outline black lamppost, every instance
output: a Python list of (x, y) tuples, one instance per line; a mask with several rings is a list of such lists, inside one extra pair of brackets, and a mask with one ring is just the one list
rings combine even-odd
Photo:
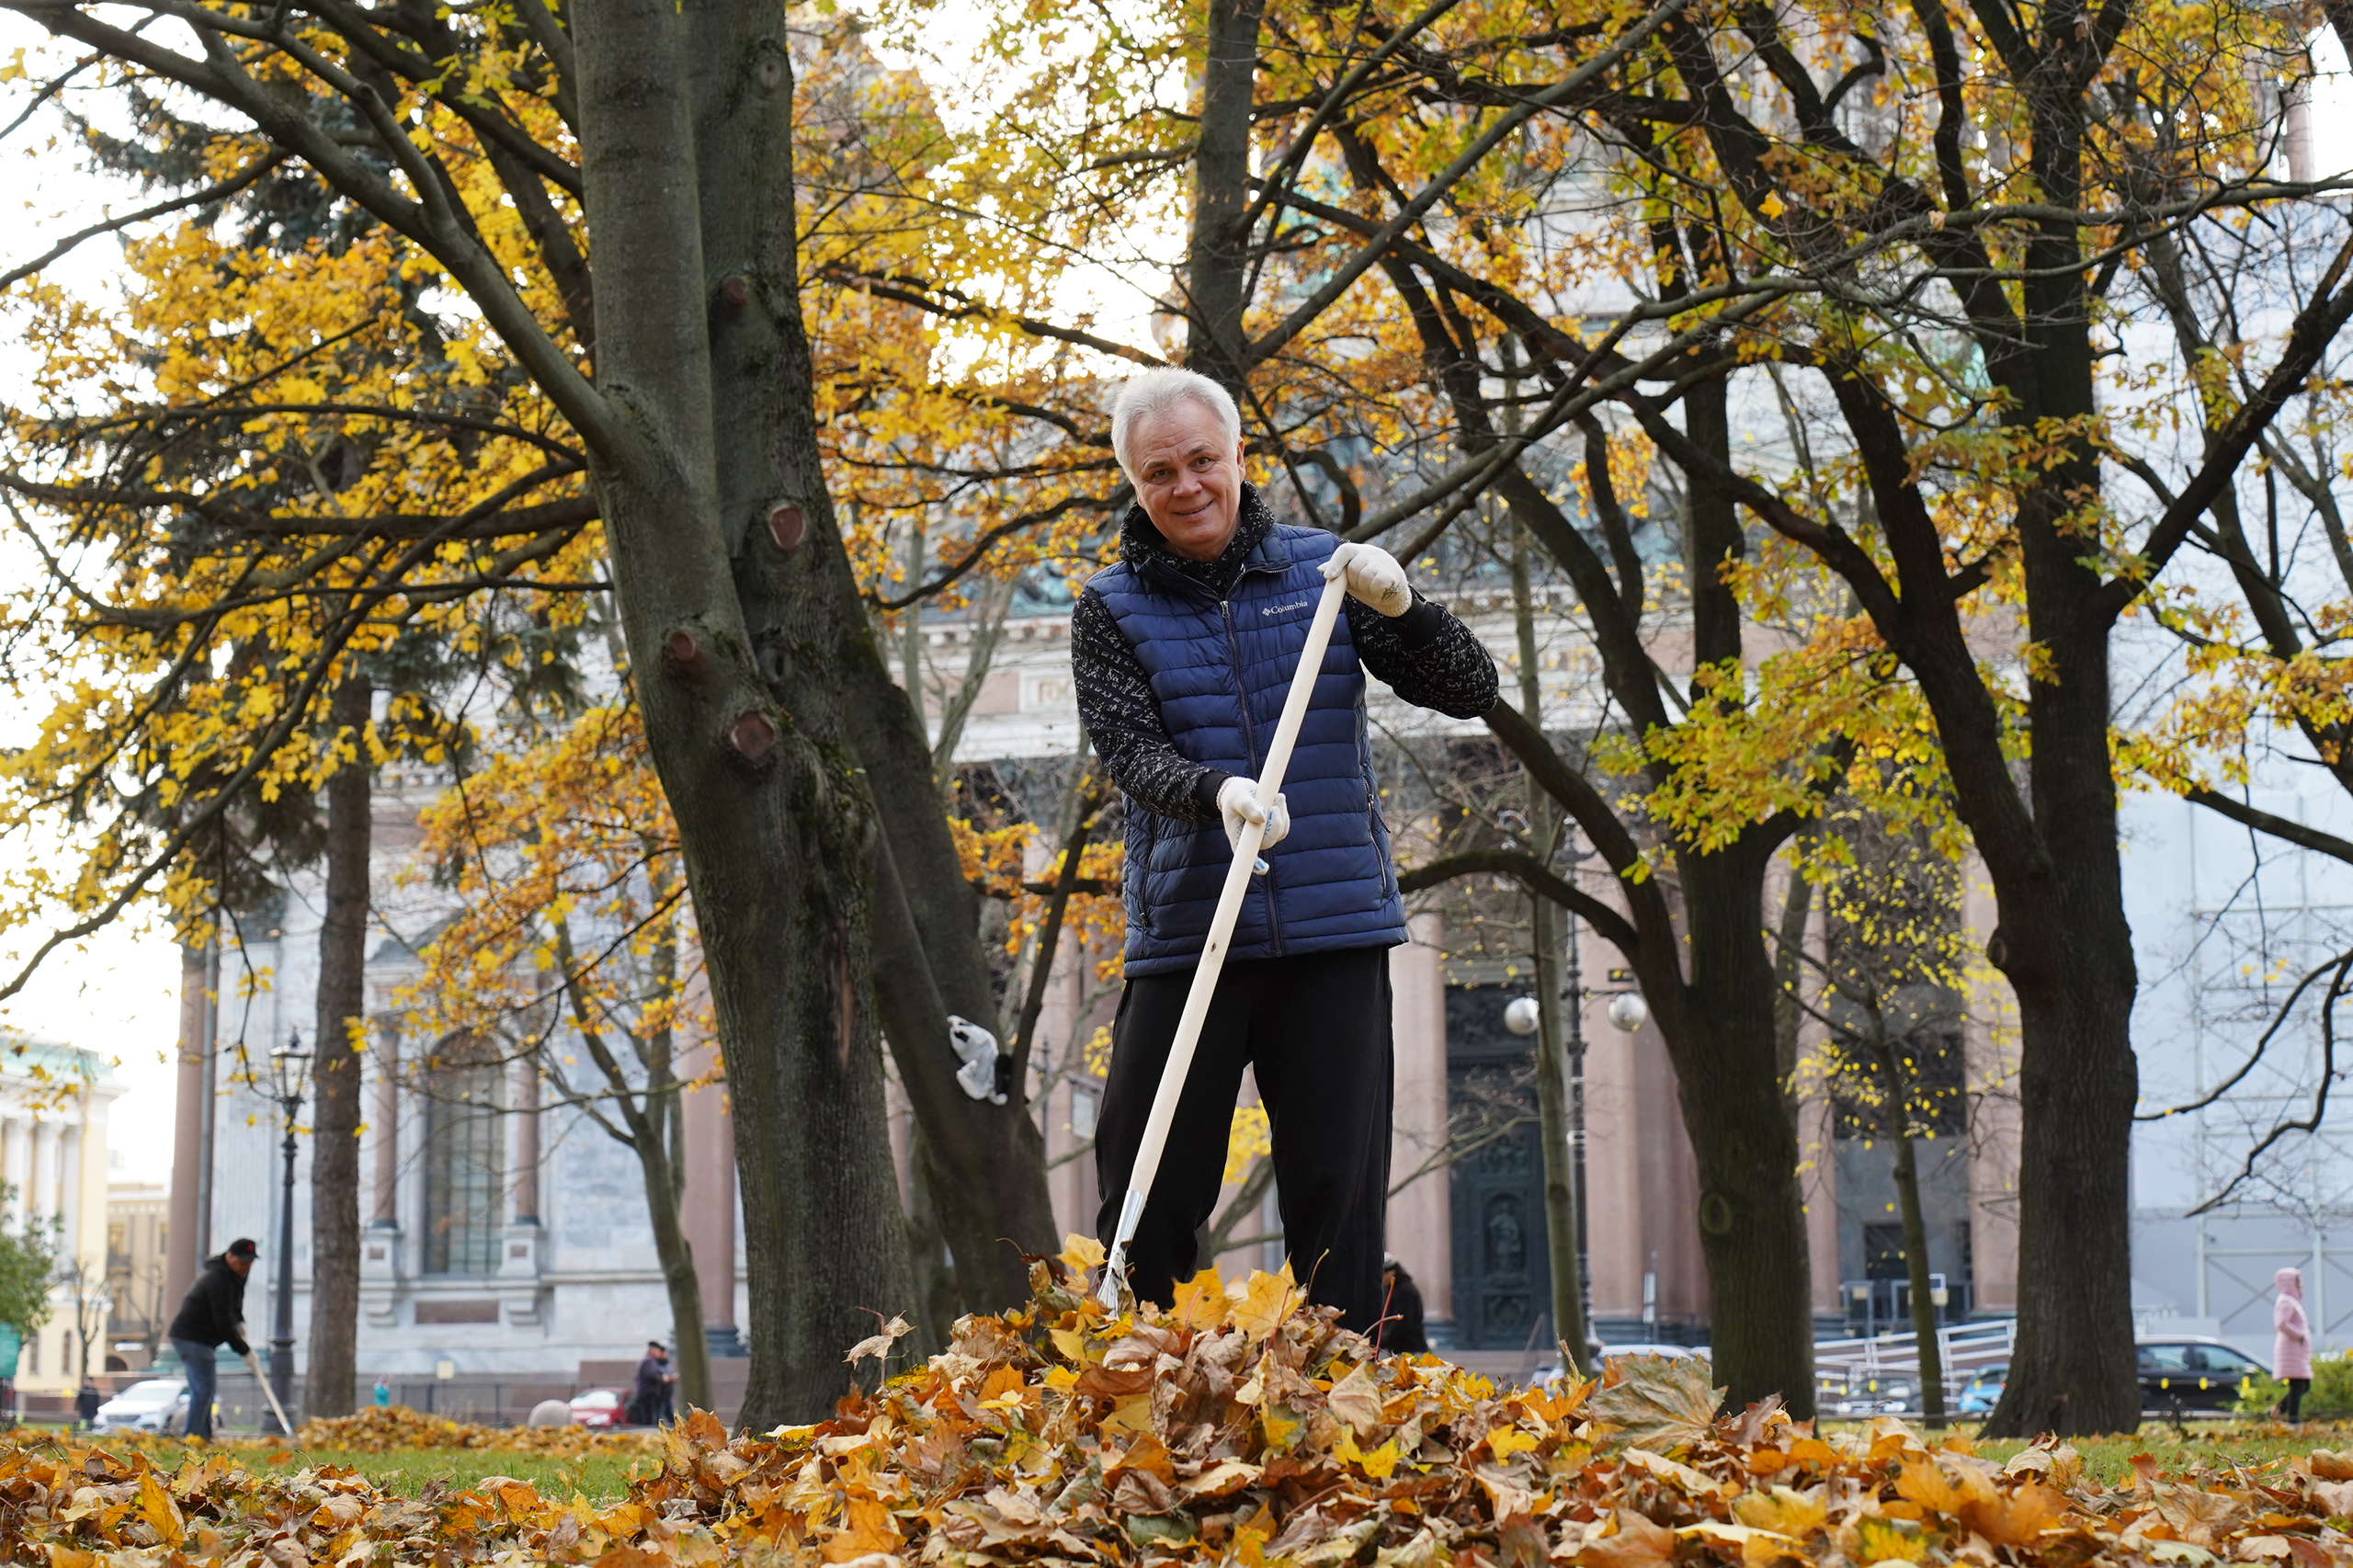
[[(269, 1054), (271, 1094), (282, 1110), (284, 1122), (282, 1190), (269, 1379), (279, 1407), (290, 1407), (292, 1400), (293, 1337), (292, 1290), (293, 1217), (297, 1115), (307, 1088), (312, 1055), (301, 1050), (298, 1033), (290, 1033), (287, 1043)], [(278, 1426), (275, 1414), (264, 1415), (266, 1431)]]

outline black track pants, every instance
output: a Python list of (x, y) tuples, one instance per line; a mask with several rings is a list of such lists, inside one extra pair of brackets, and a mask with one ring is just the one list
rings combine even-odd
[[(1226, 964), (1210, 1008), (1158, 1172), (1129, 1256), (1130, 1278), (1138, 1296), (1168, 1305), (1174, 1286), (1212, 1260), (1196, 1258), (1196, 1230), (1213, 1218), (1243, 1069), (1251, 1065), (1269, 1120), (1279, 1199), (1290, 1262), (1313, 1301), (1341, 1308), (1344, 1326), (1369, 1333), (1381, 1314), (1392, 1096), (1392, 1008), (1386, 949), (1364, 948)], [(1193, 975), (1190, 970), (1129, 980), (1114, 1024), (1114, 1048), (1097, 1127), (1098, 1238), (1111, 1244), (1137, 1153)]]

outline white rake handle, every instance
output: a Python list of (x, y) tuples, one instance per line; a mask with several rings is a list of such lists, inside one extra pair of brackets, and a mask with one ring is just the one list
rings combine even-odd
[(280, 1433), (291, 1438), (293, 1430), (261, 1366), (256, 1353), (249, 1348), (244, 1358), (257, 1381), (279, 1424)]
[[(1245, 824), (1219, 899), (1144, 1130), (1103, 1278), (1099, 1299), (1116, 1311), (1125, 1274), (1127, 1247), (1135, 1233), (1159, 1165), (1249, 881), (1258, 858), (1265, 825)], [(1256, 789), (1258, 801), (1269, 811), (1282, 783), (1347, 590), (1344, 574), (1328, 581), (1317, 606)]]

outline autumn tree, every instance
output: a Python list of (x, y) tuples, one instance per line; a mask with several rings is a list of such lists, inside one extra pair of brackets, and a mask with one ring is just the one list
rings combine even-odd
[[(615, 176), (607, 231), (661, 231), (655, 254), (624, 244), (631, 303), (599, 310), (584, 256), (576, 137), (590, 123), (634, 128), (599, 145), (625, 165), (649, 122), (583, 109), (582, 59), (541, 12), (454, 27), (422, 17), (306, 20), (294, 33), (231, 12), (207, 17), (226, 54), (158, 52), (135, 33), (89, 16), (49, 17), (109, 62), (106, 75), (144, 92), (168, 83), (233, 114), (209, 151), (219, 178), (163, 206), (200, 208), (244, 178), (247, 165), (284, 163), (399, 249), (404, 267), (469, 300), (468, 361), (491, 368), (501, 397), (530, 405), (542, 462), (471, 496), (453, 517), (349, 506), (324, 521), (285, 509), (242, 514), (305, 571), (358, 555), (372, 571), (358, 597), (368, 605), (450, 605), (482, 590), (548, 575), (533, 568), (585, 537), (593, 551), (613, 540), (610, 502), (626, 493), (643, 518), (671, 494), (664, 465), (700, 463), (709, 554), (612, 545), (624, 601), (665, 623), (631, 620), (631, 644), (665, 695), (648, 712), (665, 771), (698, 745), (717, 744), (669, 797), (701, 801), (681, 815), (747, 1145), (800, 1152), (745, 1174), (757, 1292), (754, 1417), (835, 1381), (831, 1351), (854, 1299), (888, 1298), (898, 1265), (863, 1208), (883, 1196), (861, 1040), (888, 1030), (946, 1178), (938, 1181), (967, 1301), (998, 1303), (1024, 1287), (1017, 1245), (1041, 1246), (1051, 1233), (1033, 1127), (955, 1088), (946, 1015), (985, 1016), (993, 996), (919, 717), (892, 684), (867, 627), (844, 536), (826, 512), (812, 430), (810, 363), (800, 310), (790, 170), (745, 144), (728, 154), (764, 170), (750, 185), (724, 176), (708, 204), (722, 310), (720, 357), (700, 338), (685, 361), (652, 346), (644, 310), (676, 280), (656, 286), (631, 266), (661, 267), (680, 215), (644, 208), (635, 184)], [(791, 141), (791, 44), (779, 19), (734, 18), (725, 35), (750, 95), (708, 109), (781, 156)], [(175, 864), (185, 841), (163, 839), (74, 914), (83, 928), (128, 906)], [(149, 471), (126, 495), (102, 485), (35, 497), (47, 503), (230, 511), (235, 498), (168, 492)], [(635, 376), (702, 362), (654, 400), (702, 433), (667, 449)], [(470, 97), (437, 61), (474, 60), (499, 85)], [(886, 922), (881, 993), (870, 989), (870, 900)], [(366, 407), (395, 426), (479, 416)], [(335, 687), (332, 665), (307, 674), (297, 710)], [(752, 957), (781, 947), (821, 955), (803, 971)], [(723, 586), (731, 551), (743, 556), (748, 601)], [(769, 705), (824, 669), (823, 696)], [(598, 348), (597, 373), (631, 391), (618, 404), (585, 368)], [(350, 415), (311, 396), (278, 412)], [(654, 571), (679, 597), (649, 597), (638, 574)], [(579, 570), (564, 586), (600, 592), (600, 574)], [(449, 581), (423, 585), (420, 569), (454, 566)], [(721, 855), (709, 833), (750, 835)], [(163, 666), (202, 638), (168, 644)]]
[[(1840, 288), (1715, 340), (1711, 354), (1785, 367), (1799, 401), (1825, 411), (1824, 446), (1853, 475), (1826, 497), (1758, 481), (1669, 423), (1643, 393), (1621, 399), (1665, 454), (1838, 574), (1878, 640), (1904, 664), (1932, 714), (1956, 804), (1992, 879), (2000, 916), (1987, 953), (2018, 998), (2022, 1055), (2020, 1342), (1993, 1432), (2103, 1430), (2131, 1422), (2139, 1404), (2129, 1353), (2127, 1162), (2136, 1077), (2128, 1026), (2136, 977), (2120, 895), (2109, 720), (2112, 637), (2233, 481), (2353, 312), (2340, 232), (2318, 271), (2286, 288), (2276, 329), (2245, 341), (2247, 394), (2206, 425), (2200, 450), (2165, 457), (2165, 498), (2144, 505), (2110, 476), (2156, 460), (2103, 408), (2103, 356), (2163, 311), (2149, 279), (2167, 237), (2300, 215), (2341, 231), (2311, 184), (2274, 178), (2285, 86), (2310, 79), (2302, 12), (2060, 4), (2028, 12), (1939, 3), (1854, 29), (1844, 14), (1740, 15), (1718, 37), (1682, 22), (1666, 28), (1642, 83), (1589, 117), (1644, 199), (1703, 241), (1682, 263), (1729, 288), (1757, 273), (1840, 258)], [(1988, 663), (1980, 631), (2010, 640), (2016, 664)], [(1724, 53), (1733, 38), (1756, 51), (1756, 75)]]
[[(579, 516), (537, 514), (505, 532), (471, 527), (507, 499), (578, 473), (576, 464), (549, 472), (549, 441), (469, 351), (468, 329), (426, 312), (403, 245), (384, 233), (319, 233), (261, 244), (190, 225), (128, 245), (123, 301), (85, 300), (35, 281), (18, 307), (27, 337), (45, 354), (28, 397), (12, 413), (4, 475), (45, 566), (10, 607), (7, 676), (17, 696), (45, 716), (37, 744), (8, 760), (6, 809), (17, 824), (53, 824), (87, 856), (29, 887), (14, 917), (56, 916), (50, 947), (153, 896), (182, 929), (208, 941), (297, 869), (324, 861), (317, 1017), (312, 1335), (306, 1408), (318, 1415), (349, 1408), (354, 1395), (358, 1248), (359, 1019), (369, 908), (370, 774), (386, 756), (438, 761), (464, 738), (438, 700), (472, 665), (512, 663), (541, 685), (565, 635), (546, 604), (587, 585)], [(199, 190), (199, 207), (248, 196), (285, 231), (292, 205), (265, 156)], [(537, 610), (472, 604), (502, 595), (540, 597)], [(430, 494), (446, 515), (404, 510)]]

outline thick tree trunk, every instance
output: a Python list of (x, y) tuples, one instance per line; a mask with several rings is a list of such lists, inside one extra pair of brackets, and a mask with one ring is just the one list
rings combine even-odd
[[(1029, 1298), (1028, 1270), (1019, 1255), (1055, 1251), (1057, 1239), (1045, 1171), (1044, 1142), (1017, 1091), (1001, 1107), (970, 1098), (954, 1080), (960, 1062), (949, 1038), (949, 1014), (985, 1024), (996, 1015), (997, 1002), (979, 937), (978, 894), (967, 881), (929, 775), (929, 753), (913, 700), (896, 686), (861, 624), (844, 619), (838, 668), (847, 675), (863, 719), (855, 734), (883, 827), (875, 847), (875, 983), (885, 1034), (913, 1112), (923, 1128), (927, 1166), (938, 1178), (932, 1191), (933, 1219), (955, 1260), (955, 1278), (966, 1311), (1004, 1310)], [(847, 560), (837, 569), (847, 591)]]
[(2107, 633), (2050, 637), (2063, 618), (2036, 614), (2037, 637), (2052, 648), (2058, 681), (2035, 683), (2029, 708), (2035, 750), (2029, 792), (2043, 854), (2000, 853), (1979, 835), (1998, 899), (1999, 922), (1987, 954), (2009, 980), (2018, 1006), (2020, 1042), (2018, 1335), (2004, 1395), (1986, 1425), (1988, 1435), (2085, 1434), (2133, 1429), (2141, 1415), (2131, 1309), (2130, 1153), (2138, 1082), (2129, 1023), (2138, 980), (2121, 895), (2114, 786), (2107, 744), (2109, 691)]
[(1912, 1320), (1915, 1337), (1924, 1415), (1929, 1427), (1941, 1428), (1945, 1420), (1942, 1358), (1938, 1335), (1937, 1309), (1932, 1297), (1925, 1219), (1920, 1200), (1915, 1141), (1903, 1122), (1909, 1113), (1908, 1085), (1903, 1077), (1891, 1073), (1891, 1078), (1908, 1091), (1898, 1096), (1894, 1108), (1897, 1122), (1893, 1137), (1895, 1152), (1894, 1177), (1904, 1241)]
[(1733, 1409), (1777, 1393), (1797, 1418), (1811, 1418), (1814, 1408), (1810, 1249), (1799, 1178), (1800, 1147), (1779, 1066), (1774, 969), (1763, 936), (1764, 880), (1773, 846), (1755, 830), (1718, 855), (1678, 855), (1690, 964), (1688, 1017), (1678, 1028), (1662, 1027), (1677, 1074), (1678, 1098), (1699, 1170), (1698, 1227), (1707, 1267), (1712, 1366)]
[(365, 734), (371, 710), (371, 687), (364, 678), (347, 677), (330, 701), (329, 719), (352, 752), (326, 784), (325, 883), (315, 1013), (312, 1171), (312, 1304), (304, 1415), (311, 1417), (344, 1416), (354, 1409), (360, 1230), (358, 1140), (362, 1119), (364, 975), (369, 914), (372, 767)]
[(585, 178), (597, 271), (597, 377), (619, 415), (597, 443), (600, 497), (650, 748), (678, 824), (733, 1097), (750, 1273), (750, 1372), (741, 1422), (752, 1428), (821, 1417), (849, 1384), (841, 1352), (871, 1329), (870, 1312), (904, 1310), (913, 1293), (884, 1119), (869, 938), (872, 815), (848, 743), (838, 684), (826, 680), (805, 545), (832, 531), (809, 431), (811, 386), (795, 293), (790, 132), (791, 78), (784, 12), (719, 6), (686, 15), (660, 0), (585, 0), (576, 14)]

